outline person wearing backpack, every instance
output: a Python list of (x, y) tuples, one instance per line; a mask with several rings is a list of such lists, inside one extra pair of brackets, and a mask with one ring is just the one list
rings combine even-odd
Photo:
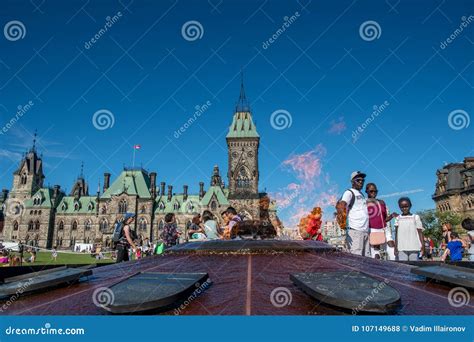
[(135, 213), (126, 213), (122, 221), (117, 222), (115, 226), (113, 236), (112, 238), (113, 242), (116, 242), (117, 256), (116, 262), (129, 261), (129, 252), (130, 246), (134, 252), (137, 248), (132, 238), (133, 234), (130, 225), (134, 222), (135, 218)]
[(365, 181), (366, 174), (359, 171), (354, 171), (351, 175), (351, 181), (352, 187), (344, 192), (341, 199), (336, 206), (338, 217), (345, 217), (344, 212), (347, 213), (348, 223), (348, 227), (346, 237), (346, 242), (350, 253), (358, 255), (370, 257), (369, 232), (369, 217), (366, 198), (361, 191)]

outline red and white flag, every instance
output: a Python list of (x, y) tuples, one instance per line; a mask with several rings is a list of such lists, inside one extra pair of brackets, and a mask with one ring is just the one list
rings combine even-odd
[(137, 150), (139, 150), (141, 147), (141, 145), (134, 145), (133, 148)]

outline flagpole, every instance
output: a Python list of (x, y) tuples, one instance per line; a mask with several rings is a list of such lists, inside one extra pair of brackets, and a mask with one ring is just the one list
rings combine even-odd
[(133, 147), (133, 157), (132, 168), (134, 168), (135, 158), (135, 153), (136, 149), (134, 145)]

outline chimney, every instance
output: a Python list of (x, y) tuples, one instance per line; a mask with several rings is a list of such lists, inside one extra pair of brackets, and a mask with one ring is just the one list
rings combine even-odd
[(164, 196), (165, 194), (165, 182), (161, 182), (160, 184), (161, 188), (160, 192), (160, 196)]
[(199, 182), (199, 197), (200, 199), (204, 197), (205, 193), (204, 188), (204, 182)]
[(7, 201), (6, 200), (8, 196), (9, 191), (6, 189), (2, 189), (2, 197), (3, 201)]
[(156, 196), (156, 179), (157, 175), (156, 172), (151, 172), (150, 175), (150, 191), (153, 198), (157, 197)]
[(168, 201), (171, 201), (172, 197), (172, 191), (173, 187), (172, 185), (168, 185), (168, 195), (167, 195), (168, 197)]
[(103, 190), (104, 192), (109, 188), (110, 184), (110, 175), (111, 177), (110, 173), (104, 173), (104, 183)]
[(53, 198), (56, 199), (58, 198), (60, 191), (60, 185), (54, 185), (53, 190)]
[(183, 201), (186, 201), (188, 197), (188, 185), (184, 185), (183, 188)]

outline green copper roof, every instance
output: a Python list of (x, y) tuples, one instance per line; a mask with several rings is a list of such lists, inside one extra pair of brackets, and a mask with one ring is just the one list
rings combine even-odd
[(141, 198), (151, 198), (150, 190), (150, 180), (148, 174), (143, 170), (124, 170), (116, 180), (112, 184), (103, 194), (100, 198), (108, 198), (125, 193), (129, 195), (137, 195)]
[(220, 186), (211, 186), (206, 193), (202, 199), (201, 202), (203, 205), (208, 206), (212, 198), (215, 197), (220, 205), (229, 205), (229, 203), (227, 197)]
[(92, 196), (83, 196), (77, 199), (73, 196), (65, 196), (58, 205), (57, 210), (57, 214), (76, 214), (80, 213), (89, 214), (96, 212), (96, 198)]
[(255, 124), (253, 122), (252, 117), (250, 111), (236, 111), (233, 117), (233, 120), (226, 138), (252, 138), (259, 137), (259, 134), (257, 132)]
[(170, 202), (166, 195), (162, 197), (157, 197), (155, 201), (156, 201), (155, 213), (167, 213), (171, 212), (176, 213), (201, 213), (205, 207), (209, 206), (211, 200), (214, 196), (220, 205), (228, 206), (229, 204), (227, 199), (228, 189), (223, 189), (219, 186), (211, 186), (201, 200), (198, 195), (188, 195), (186, 201), (184, 201), (184, 194), (173, 194)]
[(24, 203), (25, 208), (31, 208), (35, 207), (42, 208), (52, 208), (54, 204), (52, 200), (53, 194), (53, 189), (47, 188), (41, 188), (29, 199), (24, 202)]

